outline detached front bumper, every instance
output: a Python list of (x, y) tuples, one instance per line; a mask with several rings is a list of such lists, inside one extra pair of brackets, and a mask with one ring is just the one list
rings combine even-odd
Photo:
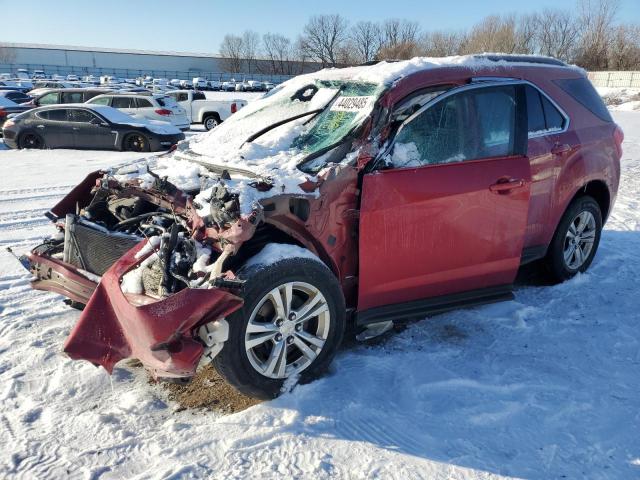
[(64, 350), (71, 358), (88, 360), (95, 365), (102, 365), (110, 374), (117, 362), (126, 358), (135, 358), (141, 361), (156, 378), (186, 379), (193, 376), (204, 350), (204, 344), (194, 337), (194, 331), (203, 324), (220, 319), (241, 308), (243, 302), (241, 298), (223, 289), (218, 288), (202, 289), (185, 289), (169, 297), (159, 300), (150, 296), (124, 294), (120, 287), (122, 277), (154, 252), (135, 258), (145, 244), (144, 240), (130, 250), (106, 271), (98, 283), (84, 276), (77, 268), (34, 250), (27, 258), (30, 263), (29, 268), (35, 277), (32, 283), (33, 288), (52, 291), (87, 305), (65, 343)]

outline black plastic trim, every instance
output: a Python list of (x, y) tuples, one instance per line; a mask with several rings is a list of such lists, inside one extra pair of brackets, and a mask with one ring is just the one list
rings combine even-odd
[(377, 307), (356, 313), (356, 326), (364, 326), (391, 320), (395, 322), (414, 319), (418, 317), (445, 312), (455, 309), (472, 307), (479, 305), (513, 299), (512, 285), (508, 284), (434, 297), (408, 302)]
[(521, 256), (520, 265), (524, 265), (543, 258), (546, 256), (547, 250), (547, 245), (542, 245), (538, 246), (528, 247), (523, 250)]

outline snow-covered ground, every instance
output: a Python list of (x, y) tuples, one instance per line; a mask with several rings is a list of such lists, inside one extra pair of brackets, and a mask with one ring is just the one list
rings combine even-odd
[[(87, 363), (71, 361), (61, 354), (61, 345), (78, 316), (55, 295), (30, 290), (29, 276), (4, 249), (0, 257), (0, 478), (314, 478), (369, 478), (426, 479), (527, 477), (532, 478), (640, 478), (640, 289), (637, 280), (640, 269), (640, 112), (613, 112), (625, 132), (622, 182), (616, 206), (606, 227), (597, 257), (589, 272), (555, 287), (526, 282), (518, 287), (514, 301), (441, 315), (416, 324), (376, 346), (355, 346), (340, 352), (329, 376), (276, 399), (232, 415), (178, 410), (161, 388), (148, 384), (143, 370), (124, 365), (115, 369), (113, 378)], [(132, 158), (128, 153), (61, 151), (6, 151), (0, 142), (0, 247), (11, 245), (21, 254), (51, 231), (42, 213), (91, 170)]]

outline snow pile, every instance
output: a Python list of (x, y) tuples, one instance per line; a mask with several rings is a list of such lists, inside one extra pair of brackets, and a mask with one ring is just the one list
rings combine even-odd
[(613, 111), (640, 111), (640, 89), (636, 88), (606, 87), (596, 87), (596, 89), (609, 109)]
[[(0, 440), (0, 478), (198, 478), (229, 479), (314, 478), (466, 479), (529, 478), (639, 478), (640, 470), (639, 414), (640, 410), (640, 341), (638, 272), (640, 268), (640, 112), (613, 112), (614, 119), (625, 131), (620, 190), (592, 266), (586, 273), (560, 285), (550, 286), (532, 280), (518, 283), (515, 301), (446, 313), (409, 326), (403, 333), (393, 335), (386, 341), (343, 348), (327, 376), (276, 399), (227, 417), (211, 411), (180, 411), (160, 387), (148, 383), (147, 373), (125, 361), (116, 366), (113, 377), (86, 362), (73, 361), (60, 352), (80, 313), (66, 306), (59, 295), (30, 289), (30, 275), (5, 250), (0, 250)], [(53, 229), (43, 214), (90, 171), (140, 156), (132, 153), (77, 151), (0, 151), (0, 244), (13, 246), (17, 254), (26, 253)], [(34, 171), (47, 173), (34, 181)]]
[(171, 157), (151, 157), (150, 159), (131, 163), (113, 169), (111, 173), (118, 182), (129, 182), (133, 180), (139, 180), (141, 188), (150, 188), (156, 180), (155, 174), (161, 179), (165, 179), (179, 188), (186, 192), (196, 191), (201, 188), (201, 177), (208, 177), (209, 173), (206, 168), (195, 163), (185, 160), (181, 160)]
[(323, 264), (318, 257), (307, 249), (294, 245), (287, 244), (269, 243), (257, 254), (248, 260), (245, 264), (246, 267), (257, 265), (270, 265), (282, 260), (293, 258), (305, 258), (315, 260)]

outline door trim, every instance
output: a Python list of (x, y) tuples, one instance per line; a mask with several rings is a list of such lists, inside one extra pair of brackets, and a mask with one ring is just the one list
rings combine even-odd
[(356, 326), (364, 326), (389, 321), (404, 321), (461, 308), (466, 308), (491, 303), (515, 299), (512, 290), (512, 284), (490, 287), (435, 297), (431, 297), (423, 299), (371, 308), (360, 312), (356, 312)]

